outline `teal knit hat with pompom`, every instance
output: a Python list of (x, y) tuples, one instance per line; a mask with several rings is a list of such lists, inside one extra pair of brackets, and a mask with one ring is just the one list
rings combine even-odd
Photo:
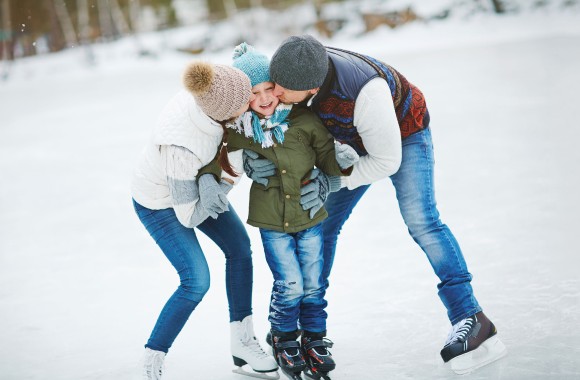
[(269, 60), (267, 56), (256, 51), (255, 51), (254, 47), (244, 42), (235, 47), (233, 54), (233, 66), (246, 74), (250, 79), (252, 87), (263, 82), (267, 82), (271, 81), (269, 71)]

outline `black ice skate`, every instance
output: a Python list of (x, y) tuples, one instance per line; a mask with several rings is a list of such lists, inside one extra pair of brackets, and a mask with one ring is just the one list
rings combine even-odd
[(454, 325), (441, 352), (444, 362), (449, 362), (452, 370), (458, 374), (465, 374), (501, 358), (507, 354), (506, 348), (496, 335), (497, 331), (493, 323), (481, 312), (478, 313), (463, 320)]
[[(272, 332), (270, 331), (268, 331), (266, 337), (266, 343), (271, 347), (273, 346), (272, 339)], [(300, 330), (299, 328), (296, 333), (298, 337), (301, 336), (302, 332), (301, 328)]]
[(301, 373), (306, 367), (306, 363), (303, 356), (300, 347), (300, 343), (296, 339), (298, 336), (297, 331), (291, 332), (283, 332), (272, 330), (271, 334), (274, 356), (277, 361), (280, 368), (284, 374), (293, 380), (302, 380)]
[(327, 348), (332, 347), (333, 343), (324, 337), (327, 332), (315, 333), (304, 331), (301, 340), (303, 353), (307, 363), (307, 367), (304, 373), (309, 377), (318, 380), (318, 379), (331, 380), (327, 373), (335, 369), (336, 364)]

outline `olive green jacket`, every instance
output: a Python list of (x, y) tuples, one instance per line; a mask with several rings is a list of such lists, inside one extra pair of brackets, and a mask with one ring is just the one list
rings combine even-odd
[(342, 172), (335, 158), (334, 138), (329, 133), (315, 114), (306, 109), (294, 106), (288, 118), (289, 127), (284, 136), (284, 142), (275, 144), (271, 147), (263, 148), (260, 143), (254, 142), (252, 138), (233, 130), (229, 131), (227, 142), (228, 151), (243, 149), (251, 150), (274, 163), (277, 169), (276, 174), (269, 178), (267, 187), (253, 181), (250, 192), (248, 216), (247, 223), (253, 226), (288, 233), (298, 232), (311, 227), (323, 221), (328, 215), (324, 207), (317, 212), (312, 220), (309, 216), (309, 210), (303, 210), (300, 204), (300, 191), (303, 184), (307, 182), (312, 171), (315, 166), (328, 175), (349, 175), (352, 171), (352, 167)]

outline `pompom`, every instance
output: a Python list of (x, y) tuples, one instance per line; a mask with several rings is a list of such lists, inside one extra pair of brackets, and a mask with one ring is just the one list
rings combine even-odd
[(245, 42), (243, 42), (235, 47), (233, 53), (232, 57), (234, 60), (239, 58), (246, 53), (254, 50), (254, 48), (250, 45), (249, 45)]
[(194, 94), (200, 95), (208, 91), (212, 85), (215, 74), (211, 64), (204, 62), (195, 62), (190, 64), (189, 64), (184, 73), (183, 82), (187, 90), (188, 90)]

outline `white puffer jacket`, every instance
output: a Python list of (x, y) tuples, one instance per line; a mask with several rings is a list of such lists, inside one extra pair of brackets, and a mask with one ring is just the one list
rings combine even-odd
[[(192, 218), (198, 199), (198, 190), (195, 178), (199, 170), (212, 161), (215, 157), (223, 135), (222, 127), (202, 112), (195, 102), (194, 98), (189, 92), (182, 90), (164, 108), (153, 131), (151, 139), (143, 151), (141, 158), (134, 173), (131, 185), (131, 194), (136, 202), (147, 208), (155, 210), (170, 208), (174, 208), (181, 223), (188, 227), (192, 227), (200, 222), (192, 223)], [(170, 190), (169, 181), (177, 180), (189, 187), (186, 199), (175, 199), (175, 192)], [(232, 165), (236, 172), (243, 172), (241, 154), (228, 156)], [(239, 177), (232, 178), (224, 172), (222, 176), (230, 178), (235, 182), (239, 181)], [(166, 149), (169, 147), (182, 147), (186, 149)], [(183, 193), (185, 189), (179, 189)]]

